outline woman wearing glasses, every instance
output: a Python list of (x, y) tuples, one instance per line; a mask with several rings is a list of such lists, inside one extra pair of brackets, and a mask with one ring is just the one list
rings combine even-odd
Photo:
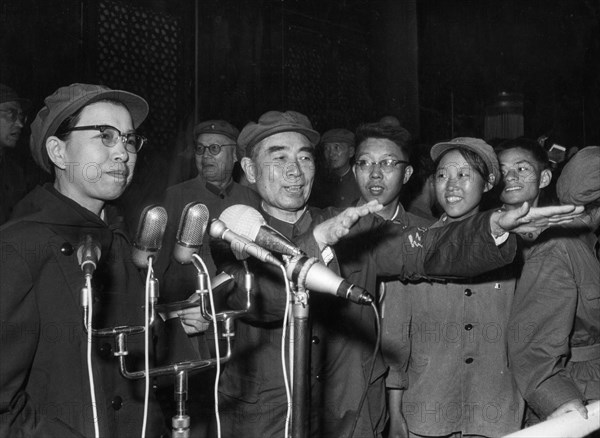
[[(0, 228), (0, 239), (2, 255), (0, 293), (0, 320), (2, 324), (0, 374), (0, 436), (86, 436), (121, 437), (137, 435), (142, 431), (144, 381), (128, 381), (120, 376), (111, 338), (92, 338), (91, 360), (87, 358), (87, 340), (81, 310), (81, 290), (85, 283), (81, 267), (81, 243), (88, 235), (100, 248), (100, 256), (93, 278), (93, 326), (143, 325), (143, 279), (131, 261), (129, 240), (123, 228), (123, 220), (109, 203), (121, 195), (132, 180), (137, 156), (146, 139), (134, 132), (148, 114), (147, 102), (137, 95), (96, 85), (74, 84), (60, 89), (46, 99), (31, 127), (31, 152), (37, 164), (53, 176), (54, 182), (36, 188), (23, 199), (15, 210), (19, 217)], [(162, 414), (150, 395), (147, 436), (158, 436), (163, 427)], [(129, 337), (132, 352), (144, 340), (139, 335)], [(141, 369), (132, 357), (131, 369)]]

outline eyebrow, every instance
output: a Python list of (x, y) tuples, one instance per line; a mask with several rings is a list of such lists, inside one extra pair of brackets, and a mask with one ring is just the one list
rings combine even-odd
[[(272, 154), (270, 153), (275, 153), (280, 151), (289, 149), (289, 146), (277, 145), (272, 145), (274, 146), (269, 146), (267, 150), (267, 153)], [(314, 148), (313, 148), (309, 146), (304, 146), (297, 152), (308, 152), (312, 154), (314, 153)]]
[[(527, 160), (522, 160), (518, 161), (514, 164), (522, 164), (524, 163), (533, 166), (533, 163)], [(501, 166), (506, 166), (508, 165), (504, 163), (500, 163)]]

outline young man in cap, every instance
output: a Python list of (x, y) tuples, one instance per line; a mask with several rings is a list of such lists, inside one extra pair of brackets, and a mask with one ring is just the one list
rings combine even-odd
[[(595, 248), (598, 244), (596, 233), (600, 224), (600, 146), (590, 146), (579, 151), (565, 166), (557, 182), (557, 196), (562, 203), (587, 206), (585, 215), (567, 226), (546, 231), (534, 242), (523, 242), (524, 265), (516, 290), (509, 322), (513, 333), (508, 340), (510, 367), (518, 388), (530, 407), (540, 419), (553, 418), (571, 411), (577, 411), (582, 417), (587, 418), (586, 403), (600, 399), (600, 326), (598, 319), (600, 308), (600, 266)], [(500, 145), (499, 157), (505, 184), (501, 199), (512, 207), (524, 202), (536, 204), (541, 187), (548, 185), (551, 177), (547, 153), (532, 140), (516, 139)]]
[[(307, 207), (314, 177), (314, 148), (320, 138), (305, 115), (292, 111), (269, 111), (243, 128), (238, 140), (246, 152), (241, 164), (250, 182), (254, 184), (261, 198), (260, 210), (268, 224), (289, 239), (295, 239), (309, 254), (320, 255), (334, 270), (337, 262), (328, 245), (334, 245), (348, 233), (370, 233), (370, 239), (361, 240), (365, 244), (341, 255), (341, 272), (349, 281), (374, 293), (377, 275), (466, 275), (487, 270), (509, 262), (515, 251), (514, 238), (498, 247), (491, 235), (504, 235), (505, 231), (530, 220), (523, 218), (526, 209), (511, 213), (502, 212), (486, 213), (439, 231), (409, 230), (367, 214), (382, 208), (374, 203), (349, 208), (340, 213)], [(311, 327), (310, 404), (310, 431), (312, 436), (327, 437), (346, 436), (352, 429), (356, 418), (356, 436), (381, 436), (386, 419), (384, 376), (385, 368), (380, 356), (376, 356), (372, 376), (368, 378), (375, 335), (374, 330), (375, 318), (370, 309), (327, 294), (313, 293), (311, 297)], [(285, 282), (278, 268), (250, 259), (248, 264), (255, 277), (251, 313), (237, 324), (233, 358), (225, 368), (220, 384), (223, 436), (263, 437), (280, 435), (284, 432), (287, 406), (283, 375), (280, 364), (282, 325), (286, 305)], [(233, 257), (216, 250), (213, 254), (218, 266), (236, 278), (237, 285), (227, 302), (234, 308), (246, 308), (246, 293), (242, 286), (246, 270)], [(357, 414), (359, 400), (366, 387), (367, 396), (363, 409)], [(562, 212), (561, 207), (551, 212)]]
[(7, 221), (14, 206), (27, 192), (27, 186), (23, 160), (18, 157), (14, 150), (18, 142), (27, 119), (25, 112), (29, 106), (29, 101), (20, 98), (14, 90), (4, 84), (0, 84), (0, 224)]
[(325, 132), (321, 138), (321, 144), (324, 168), (318, 169), (309, 204), (321, 208), (332, 207), (344, 208), (354, 204), (360, 196), (357, 184), (351, 171), (351, 161), (354, 156), (355, 149), (354, 134), (346, 129), (333, 129)]

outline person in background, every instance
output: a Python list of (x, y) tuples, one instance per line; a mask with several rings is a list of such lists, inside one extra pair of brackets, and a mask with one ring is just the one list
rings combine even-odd
[(332, 207), (344, 208), (354, 204), (360, 195), (356, 181), (351, 171), (352, 165), (351, 161), (355, 153), (355, 145), (354, 134), (346, 129), (333, 129), (325, 132), (321, 138), (321, 145), (324, 162), (324, 169), (320, 169), (317, 173), (309, 204), (321, 208)]
[[(194, 158), (199, 172), (198, 176), (168, 188), (164, 196), (163, 204), (169, 216), (169, 221), (163, 242), (163, 257), (158, 263), (156, 271), (161, 275), (162, 282), (163, 298), (169, 301), (178, 301), (188, 298), (196, 289), (196, 269), (191, 265), (181, 265), (174, 260), (172, 253), (181, 215), (184, 208), (189, 202), (200, 202), (208, 208), (210, 219), (217, 218), (228, 207), (235, 204), (258, 205), (258, 197), (254, 191), (235, 182), (232, 177), (233, 166), (238, 160), (238, 151), (237, 138), (240, 132), (226, 120), (209, 120), (198, 123), (194, 128), (195, 148)], [(212, 276), (217, 273), (210, 251), (208, 233), (205, 233), (202, 246), (199, 253), (209, 270), (208, 274)]]
[[(144, 380), (127, 380), (120, 374), (118, 362), (112, 353), (115, 349), (113, 337), (92, 338), (90, 370), (86, 367), (87, 343), (81, 308), (81, 290), (85, 283), (81, 267), (81, 241), (90, 235), (101, 249), (93, 278), (93, 322), (95, 328), (144, 325), (144, 279), (132, 261), (130, 241), (122, 218), (111, 205), (124, 191), (132, 180), (138, 155), (146, 139), (135, 132), (149, 112), (147, 101), (135, 94), (98, 85), (74, 84), (58, 89), (46, 99), (31, 126), (31, 153), (37, 164), (45, 171), (54, 175), (54, 182), (35, 188), (17, 206), (20, 217), (0, 227), (0, 247), (3, 257), (0, 269), (0, 320), (2, 324), (0, 372), (0, 436), (96, 437), (95, 424), (101, 437), (128, 437), (141, 433), (144, 410)], [(158, 404), (152, 392), (149, 396), (147, 436), (158, 437), (166, 430)], [(130, 335), (128, 363), (137, 371), (143, 342), (143, 335)], [(94, 421), (89, 373), (93, 374), (98, 421)]]
[[(511, 265), (478, 276), (474, 273), (464, 280), (439, 280), (414, 284), (408, 289), (412, 306), (411, 339), (411, 357), (408, 370), (409, 386), (402, 396), (402, 410), (411, 437), (446, 437), (459, 438), (463, 436), (490, 437), (501, 436), (519, 430), (525, 405), (509, 372), (506, 350), (508, 319), (514, 292), (516, 277)], [(459, 137), (447, 142), (435, 144), (430, 151), (436, 166), (435, 180), (436, 196), (445, 213), (430, 229), (443, 228), (457, 222), (462, 222), (478, 213), (483, 195), (500, 182), (500, 173), (497, 157), (492, 147), (479, 138)]]
[[(550, 419), (571, 411), (577, 411), (583, 418), (587, 418), (586, 403), (600, 399), (600, 324), (598, 318), (600, 311), (600, 266), (596, 249), (598, 242), (595, 232), (600, 224), (600, 146), (590, 146), (579, 151), (564, 167), (556, 185), (558, 197), (562, 203), (585, 205), (586, 215), (568, 226), (544, 231), (536, 242), (523, 242), (524, 265), (517, 287), (510, 318), (513, 335), (509, 337), (509, 354), (512, 372), (520, 392), (539, 419)], [(513, 208), (524, 202), (535, 204), (539, 196), (538, 190), (549, 182), (550, 175), (547, 154), (538, 150), (533, 153), (525, 143), (516, 141), (504, 145), (499, 155), (507, 188), (516, 187), (521, 189), (503, 191), (503, 199), (507, 208)], [(535, 416), (528, 425), (536, 422)]]
[(8, 220), (16, 203), (27, 193), (27, 184), (24, 164), (15, 149), (27, 120), (26, 112), (30, 105), (28, 100), (20, 98), (14, 90), (4, 84), (0, 84), (0, 225)]
[[(405, 211), (400, 200), (403, 189), (411, 177), (413, 169), (409, 163), (410, 159), (409, 146), (410, 134), (402, 127), (372, 123), (359, 126), (356, 133), (356, 159), (353, 169), (361, 194), (356, 205), (362, 205), (375, 199), (384, 207), (376, 214), (384, 219), (392, 221), (404, 228), (421, 226), (426, 227), (433, 222)], [(410, 304), (402, 281), (393, 278), (378, 282), (382, 336), (381, 347), (384, 361), (389, 370), (385, 379), (386, 384), (390, 422), (389, 430), (391, 437), (396, 436), (403, 423), (400, 408), (400, 398), (401, 390), (407, 389), (408, 381), (406, 370), (410, 353), (410, 346), (408, 329), (410, 325)]]
[[(182, 265), (172, 256), (182, 212), (189, 202), (200, 202), (207, 207), (209, 214), (208, 220), (216, 218), (229, 206), (239, 204), (258, 206), (258, 197), (254, 191), (235, 182), (232, 177), (233, 166), (238, 160), (238, 129), (225, 120), (208, 120), (198, 123), (194, 128), (194, 154), (198, 175), (194, 178), (168, 188), (164, 196), (163, 204), (169, 216), (169, 220), (163, 241), (162, 254), (157, 263), (156, 274), (161, 283), (161, 302), (174, 302), (188, 299), (197, 289), (197, 269), (191, 264)], [(189, 404), (192, 421), (192, 438), (207, 437), (209, 421), (213, 414), (213, 391), (209, 390), (214, 384), (214, 373), (212, 369), (189, 377), (190, 400)], [(215, 356), (213, 330), (207, 330), (209, 326), (207, 321), (199, 315), (197, 308), (179, 311), (179, 321), (172, 321), (166, 326), (171, 328), (171, 323), (182, 323), (185, 330), (194, 336), (190, 337), (192, 349), (197, 355), (190, 353), (189, 359), (207, 359)], [(198, 253), (207, 266), (209, 279), (217, 274), (215, 265), (210, 250), (208, 226)], [(168, 416), (173, 415), (176, 407), (173, 403), (172, 388), (168, 387), (160, 390), (162, 404)], [(182, 351), (189, 350), (188, 345), (183, 345)]]

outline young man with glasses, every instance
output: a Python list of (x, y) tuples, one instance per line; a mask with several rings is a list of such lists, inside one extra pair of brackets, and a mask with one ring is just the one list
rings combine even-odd
[(0, 84), (0, 225), (9, 219), (13, 206), (27, 193), (27, 187), (23, 162), (15, 150), (23, 129), (27, 121), (27, 117), (24, 111), (29, 107), (29, 101), (19, 98), (16, 92), (4, 84)]

